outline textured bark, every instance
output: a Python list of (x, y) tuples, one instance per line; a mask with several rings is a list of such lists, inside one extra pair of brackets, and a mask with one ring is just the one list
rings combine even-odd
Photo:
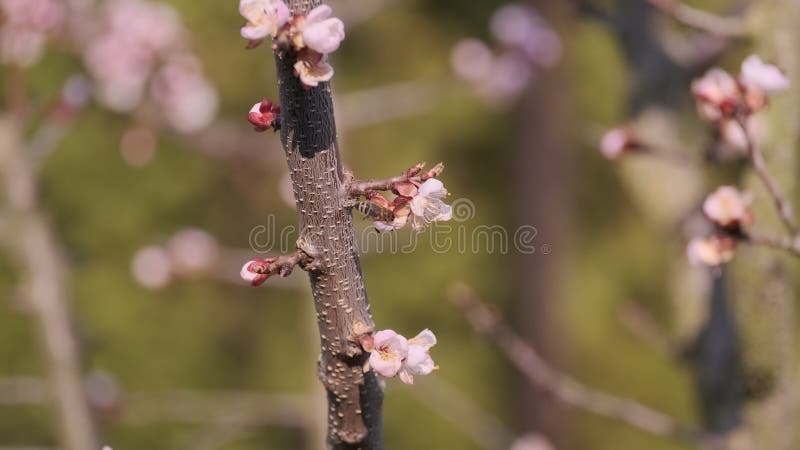
[[(354, 244), (354, 231), (351, 211), (345, 204), (347, 192), (347, 179), (343, 170), (338, 145), (330, 85), (326, 82), (312, 89), (304, 89), (293, 72), (294, 54), (276, 54), (282, 119), (281, 136), (291, 176), (298, 213), (300, 233), (298, 247), (314, 257), (320, 268), (309, 273), (321, 342), (321, 354), (319, 362), (319, 377), (328, 395), (328, 446), (333, 449), (382, 449), (382, 393), (374, 373), (362, 371), (369, 355), (361, 349), (360, 338), (374, 331), (359, 261)], [(288, 2), (292, 12), (304, 12), (321, 3), (317, 0), (294, 0)]]
[(9, 224), (9, 242), (13, 255), (23, 274), (25, 285), (25, 295), (37, 323), (46, 363), (60, 431), (61, 444), (65, 450), (93, 450), (98, 448), (96, 436), (82, 381), (78, 343), (72, 327), (72, 322), (69, 311), (69, 299), (66, 281), (66, 263), (60, 251), (57, 241), (38, 204), (37, 186), (31, 161), (25, 158), (18, 135), (19, 125), (9, 118), (0, 118), (0, 175), (6, 195), (6, 212)]

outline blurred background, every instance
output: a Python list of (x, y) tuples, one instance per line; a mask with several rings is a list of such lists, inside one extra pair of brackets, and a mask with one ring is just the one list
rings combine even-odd
[[(441, 250), (426, 233), (413, 253), (362, 248), (362, 264), (376, 325), (412, 336), (425, 327), (434, 330), (440, 342), (431, 352), (440, 370), (409, 387), (390, 379), (385, 398), (385, 440), (391, 449), (697, 449), (697, 443), (648, 433), (625, 422), (571, 407), (521, 373), (494, 343), (476, 331), (452, 300), (468, 295), (489, 304), (552, 365), (587, 386), (641, 403), (690, 427), (713, 434), (739, 430), (743, 411), (749, 422), (772, 424), (753, 434), (782, 435), (783, 443), (761, 443), (752, 448), (794, 448), (795, 403), (773, 405), (770, 398), (793, 399), (794, 318), (791, 298), (765, 316), (729, 302), (717, 303), (719, 315), (711, 321), (712, 294), (725, 299), (704, 269), (691, 269), (683, 253), (704, 196), (717, 182), (739, 178), (741, 166), (708, 164), (709, 133), (696, 117), (688, 83), (714, 64), (733, 69), (754, 48), (783, 63), (776, 42), (792, 48), (795, 33), (768, 14), (760, 14), (753, 37), (716, 35), (686, 27), (645, 0), (548, 1), (344, 0), (329, 2), (347, 27), (347, 38), (332, 59), (337, 122), (344, 159), (359, 178), (392, 176), (421, 161), (446, 163), (442, 179), (461, 208), (449, 226), (472, 236), (479, 227), (502, 227), (508, 240), (505, 250), (498, 235)], [(296, 240), (296, 214), (287, 197), (287, 170), (277, 134), (254, 132), (245, 115), (256, 101), (278, 98), (273, 59), (268, 49), (245, 50), (236, 2), (173, 0), (2, 0), (0, 164), (6, 193), (0, 217), (4, 245), (0, 263), (0, 450), (64, 448), (58, 441), (59, 412), (47, 386), (60, 362), (58, 330), (77, 335), (79, 366), (103, 443), (121, 449), (322, 449), (325, 406), (314, 368), (319, 346), (309, 287), (302, 272), (254, 290), (237, 276), (242, 263), (255, 255), (253, 230), (285, 230), (288, 244)], [(637, 129), (664, 144), (666, 157), (603, 158), (598, 144), (606, 129), (635, 121)], [(744, 17), (768, 4), (787, 18), (797, 15), (790, 1), (744, 3), (720, 0), (689, 3), (714, 13)], [(524, 253), (515, 244), (515, 231), (533, 228)], [(412, 231), (400, 230), (396, 240), (408, 243)], [(280, 251), (260, 242), (255, 251)]]

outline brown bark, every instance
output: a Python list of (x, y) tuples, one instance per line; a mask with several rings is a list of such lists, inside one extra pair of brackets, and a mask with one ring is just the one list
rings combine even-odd
[[(359, 261), (354, 245), (354, 231), (351, 212), (345, 203), (347, 195), (347, 182), (339, 152), (330, 85), (326, 83), (305, 90), (293, 72), (294, 53), (277, 53), (276, 60), (282, 117), (281, 137), (290, 171), (298, 213), (300, 232), (298, 247), (313, 257), (320, 267), (309, 274), (316, 312), (321, 343), (319, 376), (328, 396), (328, 446), (333, 449), (382, 449), (382, 393), (374, 373), (362, 371), (369, 355), (361, 348), (360, 338), (374, 331)], [(302, 13), (320, 4), (320, 0), (292, 0), (287, 3), (293, 12)]]

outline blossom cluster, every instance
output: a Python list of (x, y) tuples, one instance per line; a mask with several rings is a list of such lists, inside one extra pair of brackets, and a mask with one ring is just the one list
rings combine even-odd
[(749, 207), (753, 197), (748, 193), (742, 192), (731, 186), (722, 186), (705, 198), (703, 205), (703, 212), (706, 218), (715, 225), (715, 231), (711, 236), (692, 239), (687, 247), (687, 255), (690, 262), (694, 265), (718, 266), (729, 261), (733, 258), (737, 240), (745, 236), (743, 227), (753, 223), (754, 217)]
[(293, 14), (282, 0), (240, 0), (239, 12), (247, 21), (241, 29), (241, 36), (250, 41), (249, 47), (253, 48), (269, 37), (272, 41), (273, 49), (282, 51), (292, 49), (297, 59), (294, 65), (295, 72), (306, 89), (317, 86), (322, 82), (330, 81), (334, 73), (332, 66), (327, 61), (328, 55), (336, 51), (345, 36), (344, 25), (340, 19), (333, 17), (331, 7), (322, 4), (303, 14)]
[(742, 62), (740, 72), (736, 78), (725, 70), (714, 67), (692, 83), (691, 90), (695, 99), (698, 113), (701, 118), (714, 126), (723, 143), (741, 154), (746, 153), (749, 139), (753, 138), (757, 124), (753, 121), (752, 114), (764, 109), (767, 105), (768, 95), (785, 90), (789, 87), (789, 80), (781, 70), (773, 65), (766, 63), (757, 55), (751, 55)]
[(448, 192), (441, 181), (436, 178), (440, 175), (444, 168), (443, 164), (439, 163), (427, 171), (422, 171), (424, 163), (420, 163), (406, 171), (402, 177), (390, 183), (389, 188), (395, 196), (391, 201), (381, 194), (375, 191), (368, 191), (363, 193), (367, 199), (364, 211), (368, 217), (374, 221), (375, 228), (379, 231), (391, 231), (403, 228), (410, 222), (414, 231), (421, 231), (427, 226), (434, 222), (451, 220), (452, 216), (452, 207), (441, 200), (447, 196)]
[(413, 338), (408, 339), (392, 330), (386, 330), (378, 331), (373, 337), (371, 344), (364, 349), (370, 352), (369, 367), (382, 377), (388, 378), (398, 376), (404, 384), (413, 384), (415, 375), (427, 375), (438, 368), (429, 354), (430, 349), (437, 343), (434, 333), (429, 330), (425, 329)]
[(202, 64), (186, 47), (185, 31), (176, 11), (168, 5), (141, 0), (113, 0), (105, 4), (100, 33), (88, 40), (83, 56), (85, 65), (96, 85), (96, 97), (105, 107), (118, 112), (131, 112), (148, 100), (152, 103), (174, 129), (182, 133), (193, 133), (207, 126), (214, 118), (218, 105), (217, 92), (203, 74)]
[(56, 0), (0, 0), (3, 21), (0, 27), (0, 60), (6, 64), (12, 64), (22, 67), (28, 67), (39, 61), (42, 55), (47, 36), (56, 32), (63, 26), (66, 19), (66, 11), (63, 2)]
[(496, 52), (481, 40), (473, 38), (464, 39), (455, 45), (451, 53), (451, 65), (455, 74), (470, 85), (480, 97), (487, 101), (501, 106), (508, 103), (519, 95), (536, 75), (538, 69), (554, 67), (561, 59), (563, 44), (558, 36), (539, 14), (531, 7), (514, 4), (509, 4), (498, 9), (490, 19), (490, 30), (499, 47)]

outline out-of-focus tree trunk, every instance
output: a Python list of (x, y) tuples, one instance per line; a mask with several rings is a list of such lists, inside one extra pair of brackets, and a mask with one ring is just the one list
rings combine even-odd
[[(745, 349), (745, 364), (746, 382), (753, 400), (746, 412), (750, 424), (754, 447), (760, 450), (788, 450), (798, 448), (797, 430), (797, 387), (795, 319), (795, 290), (792, 285), (790, 272), (796, 272), (796, 262), (781, 254), (761, 249), (744, 249), (737, 255), (733, 280), (739, 322), (742, 327)], [(797, 156), (800, 133), (800, 54), (797, 49), (800, 44), (800, 2), (793, 0), (760, 0), (753, 3), (750, 19), (755, 37), (755, 51), (766, 60), (773, 61), (786, 70), (792, 82), (791, 90), (775, 96), (768, 113), (767, 136), (761, 141), (768, 167), (791, 199), (797, 194), (798, 160)], [(783, 228), (772, 207), (772, 202), (754, 174), (750, 174), (746, 187), (753, 191), (758, 200), (756, 213), (759, 228), (783, 233)]]
[(60, 443), (64, 450), (96, 450), (98, 443), (83, 384), (78, 343), (70, 315), (70, 303), (67, 281), (67, 266), (56, 238), (39, 205), (38, 188), (32, 163), (26, 157), (20, 139), (21, 124), (7, 116), (0, 118), (0, 178), (5, 194), (5, 209), (9, 247), (22, 273), (24, 285), (24, 293), (32, 314), (36, 320), (51, 387), (54, 407), (60, 434)]
[[(535, 254), (517, 254), (514, 263), (514, 294), (516, 323), (521, 335), (547, 358), (553, 362), (557, 347), (553, 302), (558, 296), (558, 272), (565, 250), (563, 245), (571, 200), (571, 185), (572, 167), (567, 136), (571, 135), (562, 128), (569, 122), (565, 117), (567, 88), (561, 69), (543, 71), (523, 97), (514, 115), (515, 119), (513, 173), (513, 182), (515, 221), (517, 226), (532, 225), (537, 229)], [(516, 409), (522, 428), (542, 432), (557, 444), (559, 431), (563, 416), (551, 396), (532, 386), (525, 380), (519, 381)], [(566, 12), (563, 3), (538, 0), (531, 4), (556, 27), (560, 28), (565, 20)], [(541, 251), (542, 244), (549, 244), (553, 250), (549, 255)]]

